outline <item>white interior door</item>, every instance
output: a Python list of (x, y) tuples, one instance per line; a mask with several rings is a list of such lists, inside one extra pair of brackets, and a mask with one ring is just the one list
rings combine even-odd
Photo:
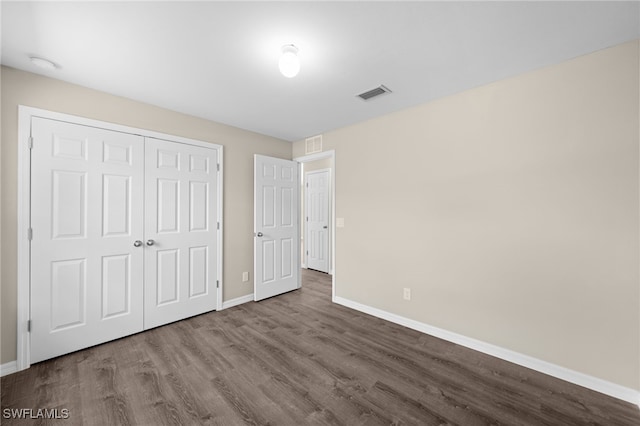
[(145, 223), (145, 298), (144, 321), (146, 329), (213, 310), (217, 308), (217, 246), (218, 234), (217, 209), (218, 165), (217, 150), (198, 146), (147, 138), (145, 145), (145, 209), (147, 213)]
[(299, 250), (299, 211), (298, 164), (292, 161), (263, 156), (255, 154), (254, 161), (254, 300), (260, 300), (299, 288), (300, 267)]
[(329, 256), (328, 252), (329, 242), (329, 170), (320, 170), (305, 173), (305, 181), (306, 201), (305, 206), (306, 214), (305, 251), (307, 268), (329, 273)]
[(33, 139), (32, 157), (31, 204), (32, 249), (31, 254), (31, 363), (37, 362), (143, 330), (143, 246), (135, 247), (134, 242), (143, 238), (143, 199), (143, 142), (140, 136), (34, 117), (31, 130)]

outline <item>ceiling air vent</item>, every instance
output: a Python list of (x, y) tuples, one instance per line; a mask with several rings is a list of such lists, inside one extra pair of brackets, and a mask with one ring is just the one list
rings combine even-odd
[(365, 92), (358, 95), (357, 96), (364, 100), (368, 100), (370, 99), (386, 93), (391, 93), (391, 90), (386, 87), (387, 86), (381, 85), (380, 86), (371, 90)]
[(322, 150), (322, 135), (319, 135), (305, 139), (305, 154), (309, 154), (321, 152)]

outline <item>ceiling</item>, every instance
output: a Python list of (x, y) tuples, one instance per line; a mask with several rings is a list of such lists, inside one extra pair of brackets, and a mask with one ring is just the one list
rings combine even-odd
[[(559, 62), (640, 37), (640, 4), (636, 2), (287, 2), (2, 2), (2, 64), (290, 141), (294, 141)], [(297, 77), (288, 80), (277, 71), (281, 45), (292, 43), (298, 46), (302, 69)], [(355, 95), (383, 84), (394, 92), (364, 102)], [(49, 59), (59, 66), (50, 72), (34, 66), (28, 58), (35, 55)]]

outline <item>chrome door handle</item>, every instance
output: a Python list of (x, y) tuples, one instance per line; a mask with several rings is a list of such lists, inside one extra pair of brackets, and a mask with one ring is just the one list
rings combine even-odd
[(140, 247), (142, 245), (142, 241), (138, 240), (137, 240), (133, 243), (134, 247)]
[(153, 239), (150, 239), (146, 241), (146, 245), (149, 246), (153, 246), (155, 242), (154, 241)]
[(258, 237), (263, 237), (264, 234), (262, 232), (258, 232), (256, 235)]

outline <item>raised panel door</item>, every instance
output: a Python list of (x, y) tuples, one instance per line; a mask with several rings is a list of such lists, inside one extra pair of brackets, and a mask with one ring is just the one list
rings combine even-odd
[(143, 329), (142, 299), (143, 295), (143, 251), (132, 244), (143, 234), (143, 216), (136, 213), (143, 209), (143, 139), (138, 136), (35, 117), (32, 121), (33, 146), (32, 151), (31, 225), (33, 232), (31, 255), (31, 362), (36, 362), (138, 332)]
[(255, 229), (254, 256), (254, 300), (260, 300), (299, 288), (299, 243), (298, 216), (299, 209), (298, 198), (298, 164), (292, 161), (263, 156), (254, 155), (254, 225)]
[(306, 181), (306, 212), (305, 242), (306, 264), (308, 268), (327, 273), (329, 272), (329, 256), (328, 252), (329, 240), (329, 173), (326, 169), (321, 171), (315, 171), (306, 173), (305, 181)]
[(217, 228), (217, 150), (174, 142), (148, 138), (145, 142), (145, 209), (148, 213), (145, 222), (145, 328), (149, 328), (217, 309), (217, 241), (219, 232)]

